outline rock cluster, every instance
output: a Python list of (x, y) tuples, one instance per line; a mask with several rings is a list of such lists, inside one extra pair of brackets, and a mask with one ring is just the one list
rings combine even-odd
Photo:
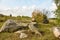
[(3, 25), (0, 30), (0, 32), (5, 31), (12, 31), (18, 28), (16, 22), (15, 24), (14, 20), (10, 19), (6, 21)]
[[(28, 35), (24, 33), (28, 32), (29, 29), (31, 32), (33, 32), (37, 34), (41, 35), (41, 34), (38, 29), (37, 26), (38, 26), (36, 22), (27, 23), (23, 23), (19, 22), (21, 23), (16, 23), (14, 20), (10, 19), (6, 21), (3, 25), (0, 30), (0, 32), (10, 32), (19, 33), (20, 34), (20, 38), (24, 38), (28, 36)], [(27, 30), (25, 31), (26, 28), (28, 28), (28, 30)]]
[(38, 26), (36, 22), (31, 22), (28, 27), (29, 27), (29, 28), (32, 32), (36, 32), (35, 33), (40, 35), (41, 37), (41, 33), (39, 31), (37, 26)]

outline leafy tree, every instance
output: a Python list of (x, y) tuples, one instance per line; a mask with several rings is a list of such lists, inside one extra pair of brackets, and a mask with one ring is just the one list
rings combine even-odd
[(42, 22), (43, 22), (43, 15), (42, 15), (38, 13), (35, 17), (36, 22), (39, 22), (37, 23)]
[(42, 13), (42, 12), (38, 10), (34, 10), (36, 11), (33, 11), (32, 15), (32, 19), (34, 20), (31, 21), (34, 21), (38, 23), (48, 23), (47, 16)]
[(60, 19), (60, 0), (54, 0), (55, 4), (56, 4), (57, 8), (55, 12), (56, 16), (57, 14), (58, 23), (59, 25)]
[(48, 24), (46, 23), (50, 23), (49, 22), (46, 15), (43, 15), (43, 23)]
[(57, 7), (60, 5), (60, 0), (54, 0), (55, 3)]
[(55, 12), (57, 16), (58, 19), (60, 19), (60, 0), (54, 0), (55, 4), (56, 4), (57, 8)]
[(42, 22), (43, 18), (41, 17), (43, 17), (42, 12), (41, 12), (38, 10), (34, 10), (32, 14), (32, 21), (41, 22)]

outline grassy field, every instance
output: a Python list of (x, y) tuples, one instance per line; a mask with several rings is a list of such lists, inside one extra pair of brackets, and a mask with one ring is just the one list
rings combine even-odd
[[(49, 24), (44, 25), (46, 24), (42, 25), (44, 24), (40, 25), (40, 28), (39, 28), (43, 36), (39, 37), (40, 36), (29, 34), (31, 35), (27, 38), (21, 40), (60, 40), (56, 38), (55, 38), (52, 32), (52, 30), (49, 30), (53, 25), (52, 26)], [(19, 34), (12, 33), (4, 32), (2, 33), (0, 33), (0, 40), (20, 40), (19, 35)]]
[[(36, 35), (29, 34), (29, 37), (24, 39), (20, 39), (19, 36), (19, 34), (12, 33), (4, 32), (0, 33), (0, 40), (59, 40), (57, 37), (56, 39), (52, 32), (51, 28), (54, 26), (58, 25), (57, 24), (56, 22), (50, 22), (47, 24), (39, 23), (38, 25), (39, 29), (43, 36), (39, 37), (40, 36)], [(26, 17), (20, 18), (22, 17), (15, 18), (17, 17), (3, 17), (4, 19), (1, 18), (0, 23), (0, 28), (1, 28), (3, 24), (7, 19), (20, 20), (26, 19), (27, 20), (31, 20), (31, 18)], [(25, 22), (24, 20), (23, 22)]]

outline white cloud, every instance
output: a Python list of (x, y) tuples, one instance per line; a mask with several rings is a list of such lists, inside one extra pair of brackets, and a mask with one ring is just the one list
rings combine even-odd
[(6, 10), (1, 12), (2, 13), (6, 15), (7, 13), (7, 15), (12, 14), (14, 16), (20, 15), (31, 16), (32, 11), (37, 7), (35, 5), (29, 6), (25, 6), (27, 5), (21, 7), (17, 7), (19, 6), (13, 8), (9, 8), (5, 6), (0, 6), (0, 11), (1, 9)]
[(36, 5), (28, 6), (24, 5), (26, 6), (22, 6), (22, 12), (21, 10), (22, 15), (32, 16), (31, 15), (32, 11), (36, 8)]
[(1, 6), (0, 4), (0, 10), (4, 10), (11, 9), (6, 6)]
[(52, 3), (52, 5), (47, 9), (53, 10), (51, 11), (55, 11), (57, 8), (55, 4), (56, 3)]
[[(47, 3), (45, 2), (43, 3), (38, 6), (37, 7), (34, 3), (34, 5), (29, 5), (31, 6), (24, 5), (21, 7), (17, 6), (13, 8), (9, 7), (5, 5), (0, 4), (0, 9), (3, 10), (1, 9), (6, 10), (10, 9), (9, 10), (8, 12), (6, 11), (2, 12), (5, 14), (7, 13), (7, 15), (12, 14), (15, 16), (20, 15), (24, 15), (31, 16), (32, 11), (35, 9), (42, 9), (46, 8), (51, 10), (55, 10), (56, 8), (56, 6), (53, 2), (52, 5), (49, 7), (46, 6)], [(4, 1), (6, 0), (2, 0)], [(34, 0), (34, 1), (35, 1), (36, 0)]]

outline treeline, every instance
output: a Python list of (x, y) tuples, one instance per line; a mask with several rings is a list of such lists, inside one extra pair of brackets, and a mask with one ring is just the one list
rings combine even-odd
[[(32, 13), (32, 17), (26, 16), (19, 16), (21, 15), (16, 16), (12, 16), (12, 14), (9, 15), (9, 16), (1, 14), (0, 15), (0, 22), (4, 22), (9, 19), (17, 20), (17, 22), (31, 22), (32, 21), (33, 22), (34, 21), (38, 23), (43, 23), (47, 24), (51, 21), (50, 20), (53, 22), (54, 20), (54, 19), (58, 20), (55, 18), (49, 19), (48, 17), (52, 15), (49, 14), (52, 12), (45, 10), (42, 11), (38, 10), (34, 10)], [(52, 20), (53, 20), (53, 21), (52, 21)]]
[(9, 16), (1, 14), (0, 15), (0, 22), (4, 22), (9, 19), (18, 20), (22, 21), (22, 20), (26, 21), (24, 20), (31, 20), (31, 17), (25, 16), (15, 16), (17, 17), (11, 15), (13, 14), (10, 14)]

